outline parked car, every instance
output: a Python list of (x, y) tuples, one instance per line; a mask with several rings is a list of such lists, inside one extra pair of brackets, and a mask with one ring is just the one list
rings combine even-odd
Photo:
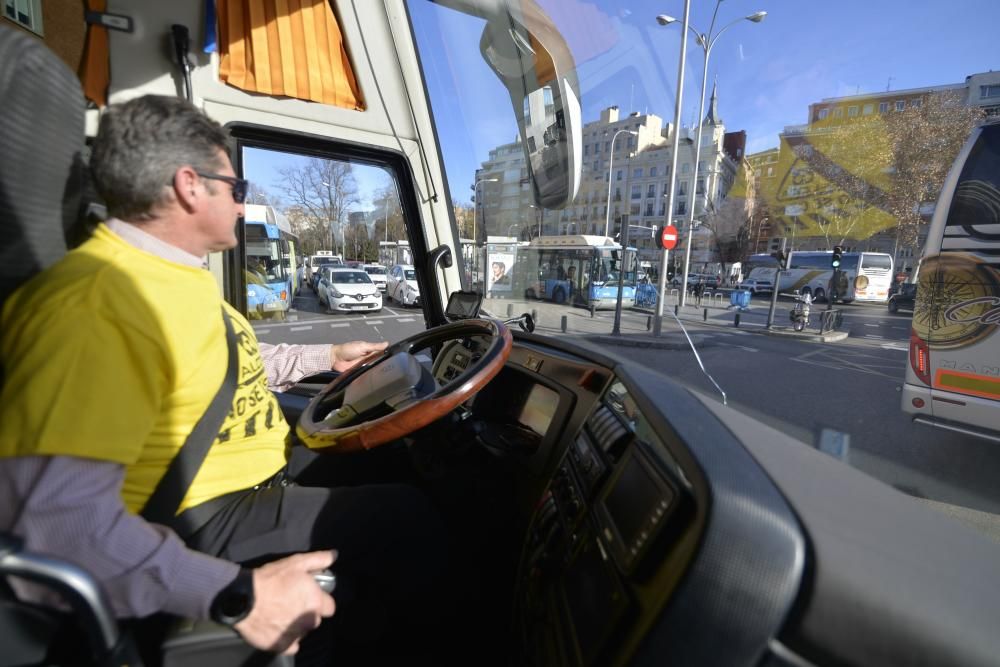
[(417, 282), (414, 266), (397, 264), (389, 272), (387, 280), (387, 297), (405, 306), (419, 306), (421, 302), (419, 288)]
[[(699, 283), (699, 279), (706, 288), (714, 289), (719, 287), (719, 281), (717, 276), (713, 274), (688, 273), (687, 283), (690, 289)], [(683, 274), (677, 273), (671, 281), (671, 285), (675, 287), (679, 287), (682, 280)]]
[(329, 267), (323, 269), (318, 288), (318, 297), (321, 303), (326, 305), (329, 311), (366, 311), (377, 312), (381, 311), (383, 304), (381, 293), (368, 274), (362, 270), (343, 268), (335, 268)]
[(752, 294), (761, 293), (771, 293), (773, 290), (773, 283), (771, 280), (757, 279), (749, 279), (739, 282), (738, 289), (748, 291)]
[(376, 286), (384, 293), (387, 289), (387, 270), (385, 266), (378, 264), (366, 264), (362, 267), (369, 275)]
[(888, 300), (887, 306), (890, 313), (896, 313), (901, 309), (913, 312), (915, 300), (917, 293), (917, 283), (903, 283), (891, 294)]

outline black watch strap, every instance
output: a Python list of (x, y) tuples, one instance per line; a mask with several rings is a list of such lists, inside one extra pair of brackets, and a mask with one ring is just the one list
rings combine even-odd
[(235, 579), (218, 593), (212, 602), (210, 609), (210, 616), (215, 622), (231, 627), (238, 623), (248, 616), (252, 609), (255, 602), (252, 570), (241, 568)]

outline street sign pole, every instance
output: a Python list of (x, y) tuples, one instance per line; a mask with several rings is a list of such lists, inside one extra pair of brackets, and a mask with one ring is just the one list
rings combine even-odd
[(620, 328), (623, 294), (625, 286), (625, 274), (627, 266), (627, 252), (630, 226), (627, 222), (622, 228), (622, 250), (621, 261), (619, 269), (619, 275), (615, 314), (612, 335), (620, 335)]
[[(780, 283), (780, 276), (782, 268), (780, 261), (776, 271), (772, 288), (772, 296), (766, 328), (769, 330), (773, 327), (774, 315), (776, 307)], [(786, 247), (786, 239), (782, 237), (781, 252), (781, 256), (786, 259), (782, 260), (787, 262)]]

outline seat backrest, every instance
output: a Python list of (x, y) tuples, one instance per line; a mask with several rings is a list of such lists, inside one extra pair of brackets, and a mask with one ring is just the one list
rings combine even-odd
[(77, 77), (56, 55), (36, 38), (20, 30), (0, 25), (0, 98), (3, 102), (4, 112), (0, 157), (0, 304), (19, 286), (36, 273), (58, 260), (66, 251), (66, 237), (77, 232), (82, 222), (83, 186), (85, 182), (84, 149), (85, 100)]

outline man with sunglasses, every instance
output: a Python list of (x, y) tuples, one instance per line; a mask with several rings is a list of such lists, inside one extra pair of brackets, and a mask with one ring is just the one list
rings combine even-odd
[[(332, 641), (342, 643), (344, 634), (363, 640), (431, 620), (427, 610), (446, 565), (433, 549), (440, 525), (427, 500), (410, 487), (392, 484), (339, 488), (295, 486), (285, 474), (287, 425), (272, 389), (323, 369), (342, 370), (386, 345), (359, 342), (329, 346), (259, 346), (248, 320), (222, 300), (214, 278), (204, 267), (207, 254), (234, 247), (248, 184), (233, 173), (223, 128), (179, 98), (147, 96), (105, 109), (90, 162), (95, 182), (111, 217), (91, 238), (7, 299), (0, 324), (0, 358), (5, 374), (0, 411), (0, 526), (22, 536), (30, 549), (64, 558), (85, 568), (100, 581), (120, 617), (143, 617), (160, 610), (192, 618), (210, 617), (233, 626), (251, 645), (275, 651), (296, 652), (302, 637), (334, 613), (334, 600), (312, 577), (337, 561), (339, 606)], [(208, 408), (228, 369), (227, 325), (236, 332), (239, 376), (231, 407), (179, 509), (181, 519), (209, 506), (183, 538), (198, 551), (186, 547), (171, 529), (147, 522), (138, 516), (174, 456)]]

